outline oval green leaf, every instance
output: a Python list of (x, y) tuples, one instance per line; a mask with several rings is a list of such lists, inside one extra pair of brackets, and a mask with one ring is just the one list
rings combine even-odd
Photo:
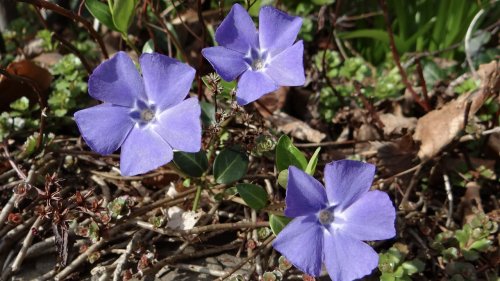
[(173, 161), (178, 168), (184, 173), (189, 176), (194, 177), (198, 177), (202, 176), (204, 172), (208, 169), (208, 159), (205, 152), (202, 150), (196, 153), (176, 152), (175, 151)]
[(295, 166), (301, 170), (305, 170), (307, 166), (307, 161), (304, 155), (298, 148), (294, 146), (290, 139), (287, 135), (280, 136), (280, 138), (276, 147), (276, 165), (279, 171), (285, 170), (291, 165)]
[(214, 176), (217, 183), (226, 184), (236, 181), (242, 178), (246, 173), (249, 164), (249, 160), (246, 154), (235, 148), (229, 148), (222, 150), (219, 154), (215, 159), (214, 164)]
[(114, 0), (113, 5), (112, 14), (112, 18), (114, 23), (117, 28), (121, 33), (126, 34), (134, 16), (134, 12), (137, 0)]
[(264, 188), (258, 185), (252, 184), (242, 183), (236, 185), (237, 190), (239, 194), (246, 204), (250, 207), (256, 210), (259, 210), (266, 206), (267, 204), (268, 195)]
[(113, 19), (110, 11), (109, 6), (103, 3), (98, 0), (86, 0), (85, 3), (86, 8), (87, 8), (92, 15), (93, 16), (100, 22), (110, 28), (116, 31), (118, 31), (113, 21)]
[(280, 216), (271, 214), (269, 220), (270, 227), (272, 231), (275, 235), (279, 235), (277, 234), (293, 219), (284, 216)]

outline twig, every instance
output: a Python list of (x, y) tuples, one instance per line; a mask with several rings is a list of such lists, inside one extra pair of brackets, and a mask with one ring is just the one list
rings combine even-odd
[(170, 0), (171, 3), (173, 8), (175, 11), (177, 16), (181, 23), (186, 29), (189, 33), (199, 41), (204, 42), (204, 40), (195, 33), (185, 22), (177, 10), (177, 8), (175, 5), (174, 0)]
[(446, 192), (448, 201), (448, 210), (446, 224), (445, 224), (447, 228), (450, 228), (452, 223), (453, 205), (453, 197), (452, 190), (449, 178), (447, 174), (445, 173), (443, 173), (443, 178)]
[(177, 39), (168, 28), (166, 24), (164, 23), (163, 19), (160, 14), (159, 15), (152, 3), (150, 3), (151, 10), (156, 17), (157, 17), (158, 21), (162, 28), (160, 28), (157, 26), (150, 23), (146, 22), (146, 24), (151, 26), (152, 27), (161, 31), (162, 31), (167, 34), (167, 35), (176, 47), (178, 51), (181, 55), (183, 59), (186, 63), (188, 62), (188, 58), (181, 45)]
[[(90, 65), (86, 59), (80, 51), (70, 42), (66, 40), (66, 39), (55, 32), (51, 32), (52, 37), (59, 41), (64, 46), (78, 57), (82, 63), (88, 74), (92, 74), (92, 69)], [(50, 30), (49, 26), (46, 21), (43, 17), (40, 12), (40, 8), (35, 6), (35, 10), (37, 15), (39, 19), (47, 30)]]
[(205, 250), (197, 251), (190, 253), (173, 255), (166, 258), (160, 261), (152, 267), (147, 269), (143, 271), (143, 276), (149, 275), (155, 272), (157, 272), (162, 268), (176, 261), (180, 260), (198, 258), (202, 257), (216, 254), (230, 250), (232, 250), (239, 247), (242, 242), (237, 240), (225, 245), (212, 248)]
[(137, 239), (144, 234), (144, 231), (140, 230), (135, 233), (130, 241), (127, 245), (125, 251), (119, 258), (116, 262), (117, 264), (116, 268), (113, 274), (113, 281), (119, 281), (122, 279), (120, 278), (128, 257), (131, 254), (134, 247), (134, 244)]
[(250, 255), (245, 259), (228, 272), (223, 276), (219, 277), (221, 278), (216, 279), (216, 281), (221, 281), (229, 277), (235, 272), (247, 263), (258, 254), (270, 243), (274, 240), (274, 236), (272, 235), (266, 239), (262, 244), (262, 245), (257, 248), (252, 255)]
[(400, 210), (414, 210), (414, 208), (408, 204), (409, 197), (412, 190), (416, 185), (418, 181), (418, 177), (423, 166), (420, 165), (416, 170), (413, 176), (407, 189), (406, 190), (399, 207)]
[(400, 57), (396, 47), (389, 17), (388, 12), (387, 5), (385, 0), (378, 0), (382, 8), (384, 17), (386, 22), (387, 30), (389, 37), (390, 48), (396, 65), (399, 71), (403, 81), (406, 87), (410, 92), (415, 101), (427, 112), (430, 111), (430, 107), (426, 101), (422, 101), (413, 88), (411, 84), (408, 79), (408, 77), (400, 62)]
[(34, 234), (38, 229), (40, 227), (44, 220), (42, 216), (38, 216), (31, 228), (31, 231), (28, 231), (28, 233), (25, 238), (23, 242), (22, 247), (13, 263), (11, 267), (12, 272), (17, 272), (19, 269), (25, 257), (29, 247), (31, 246), (34, 236)]
[[(197, 11), (198, 21), (200, 22), (202, 31), (201, 40), (202, 46), (200, 47), (204, 48), (205, 47), (206, 35), (206, 27), (203, 16), (202, 11), (202, 4), (201, 0), (197, 0)], [(199, 59), (198, 66), (198, 70), (196, 74), (198, 95), (198, 99), (201, 100), (203, 96), (203, 83), (201, 77), (199, 73), (203, 65), (203, 60), (205, 59), (200, 54)]]
[(423, 95), (426, 102), (426, 103), (430, 105), (430, 100), (428, 94), (427, 85), (423, 72), (422, 66), (419, 58), (416, 58), (415, 62), (416, 64), (416, 68), (419, 79), (419, 81), (421, 85)]
[[(259, 255), (258, 254), (255, 258), (255, 266), (256, 272), (260, 277), (263, 273), (263, 271), (261, 261), (261, 256)], [(253, 223), (257, 223), (257, 213), (255, 209), (252, 209), (251, 212), (251, 222)], [(252, 234), (252, 238), (254, 241), (258, 241), (259, 237), (258, 238), (258, 233), (257, 229), (253, 229)]]
[(472, 32), (477, 22), (484, 13), (486, 11), (482, 8), (474, 17), (468, 27), (464, 40), (466, 59), (469, 67), (475, 78), (478, 78), (478, 75), (473, 64), (472, 58), (470, 50), (470, 41), (472, 34)]
[(340, 146), (357, 144), (371, 142), (368, 140), (348, 140), (346, 141), (331, 141), (316, 143), (298, 143), (294, 144), (296, 147), (307, 148), (326, 147), (327, 146)]
[(186, 264), (178, 264), (180, 263), (176, 264), (169, 265), (169, 267), (177, 268), (179, 269), (186, 270), (199, 273), (207, 274), (218, 277), (222, 276), (226, 273), (223, 271), (217, 270), (204, 267), (198, 265)]
[(91, 23), (84, 18), (76, 14), (71, 11), (67, 10), (56, 4), (43, 0), (19, 0), (19, 2), (23, 2), (31, 4), (40, 8), (44, 8), (71, 19), (76, 22), (81, 23), (88, 31), (95, 40), (96, 40), (100, 47), (104, 57), (108, 59), (109, 57), (102, 39), (98, 33), (93, 28)]
[(223, 230), (235, 230), (247, 228), (252, 229), (269, 226), (269, 222), (248, 222), (228, 223), (214, 224), (203, 226), (195, 227), (191, 229), (187, 230), (174, 230), (170, 229), (158, 228), (151, 224), (140, 220), (136, 220), (135, 223), (139, 226), (146, 229), (156, 232), (163, 235), (171, 235), (180, 236), (185, 235), (198, 234), (206, 232), (218, 231)]
[(54, 278), (55, 281), (63, 280), (72, 272), (79, 266), (86, 261), (86, 260), (89, 255), (97, 250), (105, 244), (106, 240), (101, 238), (100, 240), (90, 246), (86, 251), (81, 254), (76, 258), (67, 266), (58, 273)]
[[(491, 129), (483, 131), (481, 134), (483, 136), (492, 134), (496, 133), (500, 133), (500, 127), (496, 127)], [(460, 142), (464, 142), (472, 140), (477, 139), (477, 136), (474, 134), (468, 134), (470, 135), (465, 135), (460, 138), (459, 141)]]

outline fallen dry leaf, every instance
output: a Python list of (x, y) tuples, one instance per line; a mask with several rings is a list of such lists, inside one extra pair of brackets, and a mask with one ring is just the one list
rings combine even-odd
[(187, 230), (192, 229), (201, 217), (203, 214), (202, 210), (201, 212), (186, 211), (176, 206), (175, 206), (168, 209), (167, 214), (168, 219), (167, 228), (178, 230)]
[(274, 127), (279, 130), (286, 134), (289, 134), (295, 138), (306, 141), (314, 143), (319, 143), (327, 136), (319, 131), (312, 128), (306, 123), (283, 112), (279, 112), (269, 117), (269, 120)]
[[(40, 91), (44, 103), (46, 102), (47, 96), (47, 90), (49, 89), (52, 79), (52, 75), (45, 69), (28, 60), (22, 60), (24, 61), (13, 62), (9, 64), (6, 70), (8, 73), (28, 79), (36, 85)], [(31, 104), (36, 104), (38, 101), (38, 94), (27, 84), (14, 79), (10, 79), (0, 74), (0, 112), (2, 112), (10, 109), (10, 104), (16, 100), (24, 96), (28, 98)]]
[(413, 117), (408, 118), (400, 114), (386, 113), (384, 114), (379, 114), (379, 120), (384, 124), (383, 131), (386, 136), (390, 136), (394, 134), (402, 134), (405, 129), (410, 131), (414, 129), (417, 123), (417, 119)]
[(494, 61), (490, 63), (481, 65), (478, 73), (482, 81), (480, 89), (476, 91), (459, 97), (439, 109), (431, 111), (418, 120), (415, 132), (413, 136), (414, 140), (421, 143), (418, 155), (421, 160), (426, 160), (431, 158), (439, 153), (441, 149), (450, 143), (464, 127), (464, 117), (469, 106), (467, 119), (474, 115), (488, 98), (498, 94), (500, 83), (500, 74), (498, 62)]

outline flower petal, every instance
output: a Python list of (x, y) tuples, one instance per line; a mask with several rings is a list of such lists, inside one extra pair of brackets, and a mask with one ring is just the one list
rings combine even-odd
[(143, 82), (138, 71), (130, 57), (124, 52), (120, 51), (110, 59), (100, 64), (93, 72), (90, 76), (88, 84), (89, 94), (94, 98), (106, 102), (118, 105), (132, 107), (137, 99), (145, 97)]
[(243, 54), (248, 53), (251, 48), (258, 48), (258, 33), (253, 21), (247, 11), (239, 4), (235, 4), (229, 13), (217, 29), (215, 35), (216, 40), (220, 45)]
[(250, 67), (244, 60), (244, 55), (240, 53), (224, 47), (218, 46), (216, 47), (204, 48), (202, 51), (203, 56), (207, 59), (216, 71), (224, 80), (229, 81), (233, 81), (242, 73)]
[(117, 150), (122, 144), (130, 131), (135, 124), (129, 116), (129, 108), (108, 104), (102, 104), (75, 112), (74, 117), (81, 134), (85, 141), (92, 150), (100, 154), (107, 155)]
[(157, 53), (147, 54), (142, 54), (139, 60), (143, 76), (146, 93), (149, 99), (149, 101), (157, 105), (160, 111), (180, 103), (188, 94), (192, 84), (196, 71), (190, 66), (172, 58)]
[(362, 277), (371, 273), (374, 268), (378, 266), (378, 255), (370, 246), (365, 243), (341, 233), (334, 233), (326, 232), (324, 239), (324, 251), (326, 268), (332, 280), (339, 281), (349, 281), (361, 278)]
[(394, 206), (386, 193), (379, 191), (370, 191), (362, 195), (362, 196), (339, 215), (344, 222), (340, 227), (342, 232), (358, 240), (380, 240), (392, 238), (396, 235), (395, 226), (395, 219), (396, 215)]
[(299, 41), (293, 45), (294, 46), (289, 47), (274, 57), (272, 59), (265, 71), (278, 85), (283, 86), (302, 86), (305, 82), (305, 78), (303, 62), (303, 41)]
[(268, 75), (260, 71), (256, 71), (248, 70), (242, 74), (238, 82), (237, 90), (236, 94), (237, 98), (237, 102), (241, 105), (245, 105), (258, 99), (264, 95), (268, 93), (272, 92), (278, 89), (279, 87)]
[(260, 9), (259, 18), (259, 41), (261, 49), (269, 51), (271, 55), (276, 55), (285, 49), (291, 46), (295, 41), (302, 24), (302, 18), (291, 16), (282, 11), (270, 6), (265, 6)]
[(368, 191), (371, 186), (375, 172), (375, 166), (371, 164), (350, 160), (341, 160), (330, 163), (326, 165), (324, 174), (326, 190), (329, 201), (331, 205), (336, 205), (339, 212), (345, 209), (354, 202), (362, 195)]
[(291, 221), (277, 236), (273, 243), (273, 247), (290, 261), (295, 267), (308, 274), (314, 276), (318, 276), (321, 272), (323, 251), (323, 229), (319, 224), (315, 216), (305, 216), (301, 217), (298, 217)]
[(326, 207), (328, 203), (326, 193), (324, 187), (316, 179), (299, 169), (291, 165), (288, 170), (288, 180), (286, 194), (286, 207), (284, 212), (287, 217), (296, 217), (310, 214), (314, 214)]
[(164, 141), (160, 136), (149, 127), (143, 128), (134, 127), (130, 133), (122, 146), (121, 153), (120, 166), (121, 174), (124, 176), (131, 176), (148, 172), (165, 164), (171, 161), (173, 157), (173, 151), (169, 144)]
[(200, 116), (201, 114), (201, 109), (199, 104), (197, 98), (190, 98), (177, 105), (166, 110), (158, 116), (158, 124), (153, 127), (156, 132), (174, 149), (189, 152), (198, 152), (201, 148), (201, 134), (202, 136)]

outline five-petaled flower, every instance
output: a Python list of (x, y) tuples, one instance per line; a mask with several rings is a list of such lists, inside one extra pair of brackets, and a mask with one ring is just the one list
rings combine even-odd
[(219, 75), (226, 81), (231, 81), (239, 77), (236, 94), (238, 103), (244, 105), (256, 100), (265, 94), (275, 91), (281, 86), (299, 86), (304, 85), (305, 81), (303, 62), (303, 41), (294, 43), (302, 24), (302, 18), (290, 16), (285, 13), (270, 6), (262, 7), (259, 14), (259, 32), (256, 28), (251, 18), (245, 9), (236, 3), (216, 31), (215, 38), (220, 46), (202, 49), (202, 54), (211, 64)]
[(278, 235), (273, 244), (274, 248), (286, 257), (291, 263), (304, 272), (313, 276), (319, 276), (323, 262), (331, 278), (335, 281), (342, 281), (358, 279), (370, 273), (378, 264), (378, 255), (373, 249), (361, 240), (383, 240), (395, 236), (395, 209), (386, 193), (379, 191), (369, 191), (376, 170), (373, 165), (361, 162), (348, 160), (342, 160), (328, 164), (324, 169), (326, 190), (317, 180), (293, 166), (289, 167), (289, 176), (286, 194), (286, 204), (285, 215), (294, 218)]
[(109, 154), (121, 147), (120, 168), (122, 174), (126, 176), (144, 173), (170, 162), (173, 157), (173, 149), (188, 152), (198, 152), (201, 147), (201, 125), (200, 120), (201, 110), (197, 98), (185, 99), (191, 87), (195, 72), (193, 68), (176, 60), (160, 54), (143, 54), (139, 60), (142, 77), (131, 59), (123, 52), (118, 52), (115, 56), (97, 67), (89, 78), (89, 95), (105, 103), (76, 112), (74, 116), (83, 138), (92, 150), (103, 155)]

